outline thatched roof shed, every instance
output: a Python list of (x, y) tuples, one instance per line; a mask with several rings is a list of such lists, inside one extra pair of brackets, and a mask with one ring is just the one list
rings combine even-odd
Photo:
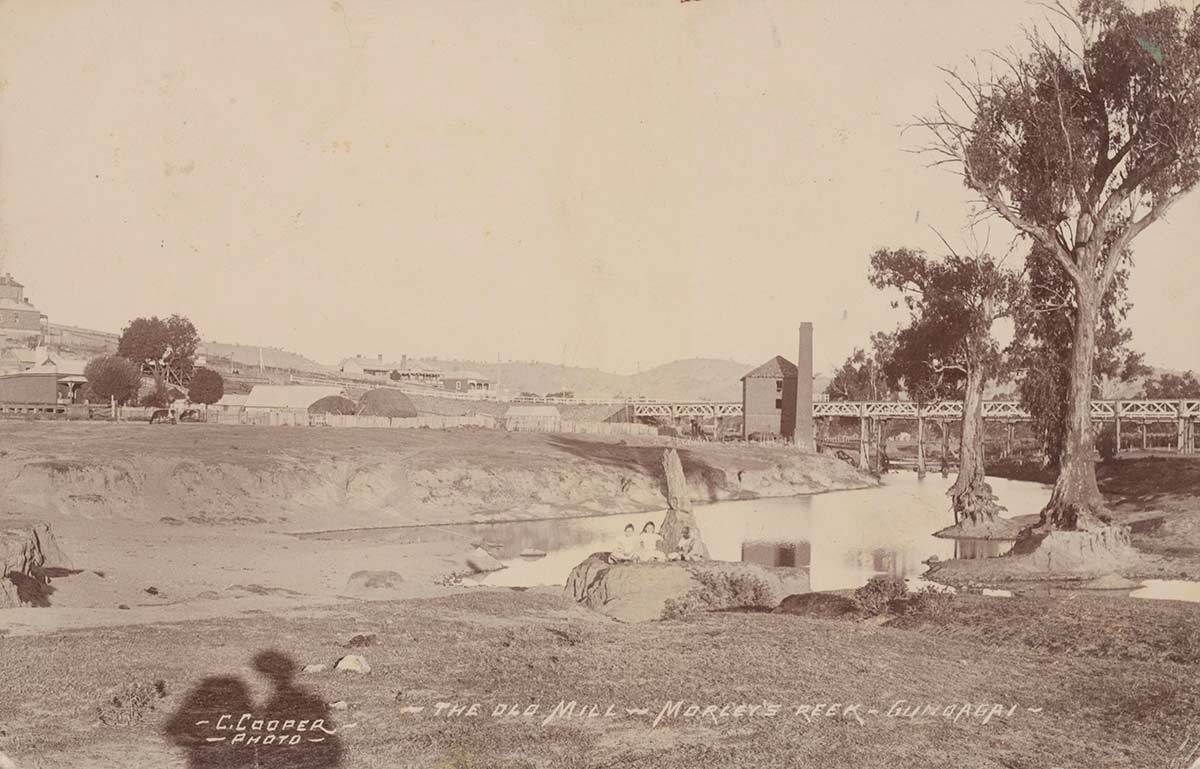
[(366, 416), (376, 416), (396, 418), (405, 418), (416, 417), (418, 413), (411, 400), (404, 393), (396, 389), (380, 388), (369, 391), (362, 396), (358, 404), (358, 414)]
[(357, 411), (357, 405), (349, 398), (339, 395), (331, 395), (320, 398), (308, 407), (308, 413), (315, 414), (354, 415)]

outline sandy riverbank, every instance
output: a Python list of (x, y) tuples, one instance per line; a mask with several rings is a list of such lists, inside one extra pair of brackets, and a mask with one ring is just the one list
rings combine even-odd
[[(581, 439), (571, 436), (472, 430), (349, 430), (212, 426), (10, 422), (0, 424), (0, 522), (32, 519), (48, 522), (75, 571), (54, 579), (49, 610), (0, 610), (0, 625), (12, 632), (40, 632), (59, 627), (182, 619), (340, 599), (349, 592), (348, 579), (358, 571), (390, 571), (402, 578), (379, 597), (428, 596), (444, 591), (448, 576), (470, 570), (465, 560), (473, 544), (459, 534), (436, 528), (412, 528), (377, 541), (367, 537), (348, 540), (301, 539), (292, 535), (302, 531), (456, 523), (658, 511), (667, 506), (660, 461), (665, 444)], [(680, 450), (692, 496), (700, 503), (765, 496), (782, 496), (861, 487), (876, 482), (841, 461), (772, 447), (715, 445)]]

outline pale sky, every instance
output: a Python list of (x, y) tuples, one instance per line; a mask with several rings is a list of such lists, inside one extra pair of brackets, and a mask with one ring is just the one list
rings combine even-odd
[[(899, 128), (945, 93), (937, 68), (1012, 42), (1042, 13), (1027, 2), (696, 0), (424, 0), (417, 2), (269, 0), (246, 2), (6, 0), (0, 3), (0, 251), (37, 306), (54, 321), (117, 331), (133, 316), (179, 312), (192, 318), (205, 339), (280, 346), (332, 363), (353, 353), (547, 361), (627, 372), (684, 357), (722, 357), (755, 364), (777, 353), (794, 359), (798, 322), (814, 321), (817, 369), (826, 370), (899, 316), (865, 278), (869, 254), (880, 245), (942, 250), (930, 224), (961, 245), (968, 196), (954, 176), (927, 168)], [(1133, 340), (1153, 365), (1200, 369), (1200, 196), (1198, 191), (1135, 243)], [(996, 226), (992, 245), (1002, 251), (1009, 234)]]

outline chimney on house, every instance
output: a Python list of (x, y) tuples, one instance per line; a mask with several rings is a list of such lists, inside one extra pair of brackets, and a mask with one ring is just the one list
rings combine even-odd
[(383, 354), (378, 352), (377, 357), (377, 361), (382, 363), (383, 359)]
[(813, 327), (811, 322), (801, 322), (799, 329), (799, 349), (797, 359), (797, 378), (794, 440), (800, 451), (815, 452), (813, 409)]
[(402, 354), (400, 366), (401, 370), (407, 370), (407, 354)]

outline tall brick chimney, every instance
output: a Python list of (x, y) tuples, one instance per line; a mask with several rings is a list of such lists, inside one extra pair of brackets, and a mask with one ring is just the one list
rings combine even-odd
[(799, 349), (797, 358), (796, 419), (794, 434), (795, 443), (801, 451), (816, 452), (814, 434), (813, 407), (813, 326), (811, 322), (802, 322), (799, 328)]

